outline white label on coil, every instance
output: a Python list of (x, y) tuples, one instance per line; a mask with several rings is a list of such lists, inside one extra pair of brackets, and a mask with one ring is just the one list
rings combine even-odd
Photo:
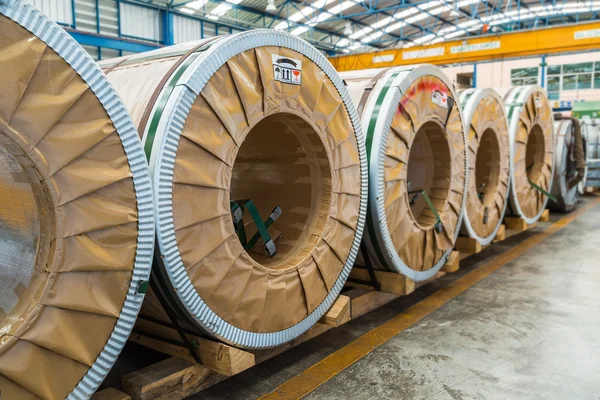
[(535, 107), (539, 109), (540, 108), (542, 107), (542, 102), (540, 97), (536, 97), (534, 98), (535, 106)]
[(441, 107), (444, 108), (448, 108), (448, 97), (446, 93), (443, 93), (439, 90), (435, 89), (432, 94), (432, 103), (436, 104)]
[(289, 84), (300, 85), (302, 77), (302, 62), (299, 60), (275, 54), (272, 54), (272, 59), (274, 78), (277, 81)]

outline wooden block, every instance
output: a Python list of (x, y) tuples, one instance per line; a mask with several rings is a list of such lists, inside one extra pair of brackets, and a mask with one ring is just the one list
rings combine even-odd
[(514, 230), (521, 232), (526, 230), (528, 229), (528, 225), (523, 219), (516, 217), (506, 217), (504, 220), (505, 225), (507, 229)]
[(131, 397), (127, 394), (120, 391), (114, 388), (107, 388), (92, 395), (91, 400), (131, 400)]
[[(189, 339), (194, 341), (198, 346), (196, 351), (201, 360), (202, 364), (207, 368), (223, 375), (230, 376), (235, 375), (255, 365), (255, 358), (253, 354), (243, 350), (222, 343), (209, 340), (192, 335), (187, 335)], [(164, 342), (157, 339), (147, 337), (139, 333), (134, 333), (130, 336), (130, 340), (145, 346), (172, 356), (186, 359), (191, 362), (195, 362), (187, 348), (180, 346)], [(181, 341), (179, 335), (174, 329), (139, 318), (136, 324), (136, 329), (142, 332), (147, 332), (165, 339), (173, 341)]]
[(459, 252), (457, 251), (452, 251), (446, 262), (446, 263), (441, 269), (441, 271), (448, 272), (455, 272), (459, 270), (460, 264)]
[(499, 229), (497, 233), (495, 238), (493, 239), (492, 243), (496, 243), (502, 241), (506, 239), (506, 226), (503, 224), (501, 224)]
[(333, 328), (333, 327), (323, 324), (317, 323), (305, 333), (297, 338), (281, 346), (276, 347), (271, 349), (261, 350), (249, 350), (254, 354), (256, 358), (256, 362), (259, 363), (267, 360), (275, 356), (284, 352), (289, 349), (299, 345), (319, 335), (324, 333)]
[(351, 318), (354, 319), (371, 311), (396, 299), (401, 296), (396, 294), (359, 288), (356, 288), (343, 293), (351, 299)]
[(201, 365), (193, 363), (187, 360), (181, 358), (173, 357), (142, 369), (127, 375), (122, 378), (122, 390), (131, 396), (132, 400), (180, 400), (188, 397), (227, 378), (226, 376), (218, 374)]
[(319, 322), (326, 325), (333, 327), (337, 327), (349, 321), (350, 319), (350, 298), (344, 295), (340, 295), (333, 304), (326, 314), (321, 318)]
[(539, 219), (540, 222), (548, 222), (549, 220), (550, 215), (550, 211), (547, 209), (545, 209), (542, 213)]
[(458, 237), (454, 247), (458, 251), (471, 254), (476, 254), (481, 252), (482, 248), (480, 243), (476, 240), (472, 238), (468, 237)]
[[(381, 291), (401, 295), (407, 294), (407, 281), (405, 276), (396, 272), (382, 271), (374, 271), (375, 275), (381, 286)], [(350, 273), (350, 277), (368, 281), (370, 280), (368, 269), (355, 267)], [(354, 284), (348, 281), (347, 286), (354, 286), (369, 289), (366, 285)], [(410, 282), (408, 288), (408, 293), (411, 293)]]
[(595, 191), (599, 188), (593, 187), (586, 187), (585, 189), (585, 193), (592, 193), (597, 192)]
[(405, 281), (405, 293), (403, 294), (407, 295), (414, 292), (416, 289), (416, 285), (415, 281), (414, 281), (409, 278), (405, 276), (404, 275)]

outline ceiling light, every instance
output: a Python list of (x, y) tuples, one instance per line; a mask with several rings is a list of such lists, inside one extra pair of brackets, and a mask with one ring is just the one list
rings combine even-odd
[(268, 3), (266, 7), (266, 11), (269, 12), (275, 12), (277, 8), (276, 8), (275, 4), (275, 0), (268, 0)]
[[(205, 0), (196, 0), (198, 1), (193, 1), (185, 5), (186, 8), (195, 9), (193, 10), (198, 10), (204, 6), (205, 4)], [(186, 12), (183, 8), (181, 11)]]
[(210, 11), (210, 13), (218, 16), (222, 16), (223, 15), (232, 8), (232, 6), (226, 3), (221, 3)]
[(182, 8), (180, 11), (187, 14), (195, 14), (195, 10), (193, 9), (186, 8)]
[(218, 16), (214, 15), (207, 15), (207, 18), (213, 20), (218, 20), (219, 18)]
[(343, 34), (346, 36), (348, 36), (352, 35), (353, 31), (352, 32), (352, 27), (350, 22), (346, 22), (345, 27)]

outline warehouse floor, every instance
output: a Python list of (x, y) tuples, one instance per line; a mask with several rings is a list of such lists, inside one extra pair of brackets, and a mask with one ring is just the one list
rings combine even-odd
[[(417, 399), (600, 399), (600, 312), (600, 204), (596, 195), (584, 199), (579, 208), (591, 206), (589, 210), (562, 219), (554, 228), (569, 222), (563, 229), (546, 238), (549, 226), (562, 216), (554, 214), (551, 221), (496, 245), (462, 262), (460, 271), (443, 278), (387, 305), (320, 336), (196, 395), (190, 399), (248, 399), (258, 397), (324, 399), (352, 398), (356, 400), (376, 398)], [(520, 247), (529, 246), (527, 251), (503, 266), (502, 258)], [(416, 324), (394, 333), (399, 320), (420, 319)], [(448, 301), (444, 296), (450, 287), (466, 290)], [(478, 282), (471, 276), (485, 270), (493, 272)], [(351, 366), (346, 360), (363, 357)], [(425, 305), (438, 309), (428, 314)]]

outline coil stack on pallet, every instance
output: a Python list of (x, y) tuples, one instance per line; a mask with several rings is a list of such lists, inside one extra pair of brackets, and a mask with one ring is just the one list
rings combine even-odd
[[(322, 55), (305, 41), (280, 31), (258, 30), (218, 37), (100, 63), (123, 98), (140, 132), (150, 163), (157, 200), (157, 229), (159, 257), (155, 266), (153, 292), (141, 314), (149, 320), (172, 324), (200, 336), (216, 339), (246, 349), (269, 348), (287, 343), (311, 328), (334, 303), (354, 263), (362, 234), (366, 209), (366, 161), (364, 140), (356, 112), (341, 79)], [(242, 222), (244, 208), (249, 211), (254, 222)], [(167, 319), (157, 300), (169, 314)]]
[(2, 91), (0, 98), (0, 260), (0, 398), (5, 399), (86, 399), (94, 393), (112, 367), (131, 331), (144, 297), (154, 246), (154, 221), (152, 192), (148, 168), (137, 133), (122, 103), (94, 61), (65, 31), (30, 5), (21, 1), (9, 0), (0, 3), (0, 80)]

